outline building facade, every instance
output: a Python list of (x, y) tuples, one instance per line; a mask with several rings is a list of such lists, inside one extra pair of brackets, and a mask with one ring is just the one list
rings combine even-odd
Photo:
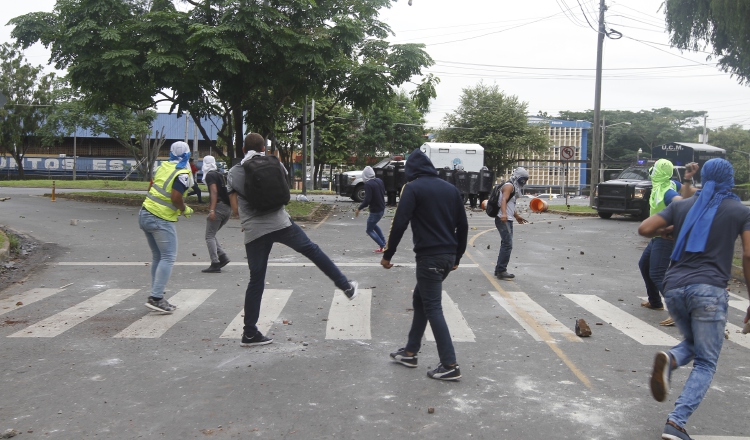
[[(548, 133), (550, 141), (550, 146), (547, 151), (541, 153), (529, 152), (518, 159), (517, 165), (529, 170), (530, 178), (525, 190), (526, 194), (545, 193), (580, 195), (587, 186), (589, 168), (587, 159), (588, 153), (588, 137), (592, 124), (587, 121), (572, 121), (534, 117), (528, 117), (528, 123), (536, 125), (548, 125)], [(512, 170), (508, 170), (507, 177)]]

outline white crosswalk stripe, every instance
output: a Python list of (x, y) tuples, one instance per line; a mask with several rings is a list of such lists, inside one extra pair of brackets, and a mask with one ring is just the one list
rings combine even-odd
[(165, 314), (154, 312), (148, 314), (114, 336), (116, 338), (157, 338), (163, 335), (170, 328), (189, 314), (207, 299), (216, 289), (183, 289), (169, 299), (170, 303), (178, 307), (172, 314)]
[[(259, 319), (256, 325), (261, 333), (266, 334), (277, 320), (287, 302), (291, 296), (292, 290), (288, 289), (265, 289), (263, 295)], [(220, 337), (224, 338), (241, 339), (244, 325), (244, 310), (241, 310), (235, 317)]]
[(20, 294), (14, 295), (6, 299), (0, 300), (0, 315), (1, 315), (28, 305), (46, 298), (64, 290), (65, 289), (51, 288), (37, 288), (26, 291)]
[[(463, 315), (456, 304), (444, 290), (442, 293), (442, 301), (443, 313), (451, 335), (452, 342), (475, 342), (475, 336)], [(429, 323), (428, 322), (425, 334), (426, 340), (434, 342), (435, 338)]]
[(563, 295), (570, 299), (581, 307), (608, 323), (628, 336), (637, 342), (644, 345), (672, 346), (676, 345), (679, 341), (673, 337), (635, 317), (615, 306), (594, 295), (570, 294)]
[(113, 306), (128, 297), (136, 293), (140, 289), (109, 289), (78, 304), (11, 335), (8, 337), (53, 337), (58, 335)]
[(336, 288), (329, 312), (326, 328), (326, 339), (335, 340), (367, 340), (371, 339), (371, 318), (370, 320), (372, 294), (371, 289), (358, 289), (359, 294), (355, 299), (349, 300), (342, 291)]
[[(534, 301), (525, 292), (506, 292), (509, 298), (507, 300), (497, 292), (490, 291), (490, 295), (539, 343), (544, 340), (535, 328), (537, 325), (550, 334), (559, 334), (564, 336), (568, 340), (574, 342), (582, 342), (570, 328), (566, 327), (540, 305)], [(520, 311), (526, 314), (527, 318), (520, 316)]]
[[(490, 295), (512, 316), (535, 341), (545, 341), (558, 335), (571, 342), (581, 342), (570, 326), (564, 325), (543, 307), (524, 292), (503, 292), (489, 291)], [(55, 337), (114, 306), (136, 293), (140, 289), (109, 289), (71, 307), (10, 335), (7, 337)], [(371, 289), (360, 289), (360, 295), (352, 302), (339, 290), (334, 291), (326, 325), (325, 340), (372, 340), (371, 320), (372, 294)], [(639, 343), (645, 345), (674, 346), (679, 340), (660, 330), (656, 325), (641, 320), (595, 295), (566, 294), (565, 297)], [(179, 306), (174, 314), (166, 315), (153, 312), (144, 316), (114, 336), (118, 338), (158, 338), (200, 306), (214, 293), (216, 289), (183, 289), (168, 300)], [(278, 322), (293, 292), (291, 289), (266, 289), (257, 326), (264, 335)], [(476, 336), (460, 308), (460, 304), (443, 291), (442, 296), (443, 312), (454, 342), (476, 342)], [(0, 315), (13, 311), (48, 298), (66, 289), (62, 288), (37, 288), (0, 300)], [(241, 309), (219, 337), (229, 339), (241, 339), (245, 313)], [(729, 342), (750, 350), (750, 336), (739, 333), (742, 327), (728, 322)], [(747, 308), (747, 300), (730, 293), (729, 307), (744, 312)], [(436, 340), (428, 323), (424, 337), (429, 341)]]

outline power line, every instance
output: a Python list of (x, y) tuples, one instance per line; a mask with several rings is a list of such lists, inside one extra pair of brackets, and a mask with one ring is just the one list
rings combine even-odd
[[(581, 71), (594, 71), (594, 68), (573, 68), (551, 67), (514, 66), (471, 63), (453, 61), (435, 60), (438, 63), (453, 64), (478, 67), (508, 68), (515, 69), (542, 70), (553, 70), (558, 71), (562, 70)], [(697, 67), (693, 64), (689, 65), (663, 66), (641, 67), (632, 67), (614, 68), (602, 69), (605, 70), (641, 70), (682, 68), (691, 67)], [(709, 67), (715, 67), (711, 65), (705, 65)]]

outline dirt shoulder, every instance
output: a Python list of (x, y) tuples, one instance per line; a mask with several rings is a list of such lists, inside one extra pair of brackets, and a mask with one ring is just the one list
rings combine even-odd
[(36, 240), (32, 237), (18, 232), (4, 226), (0, 227), (6, 235), (12, 234), (17, 237), (19, 244), (18, 249), (10, 251), (6, 259), (0, 263), (0, 293), (9, 287), (14, 284), (23, 284), (28, 276), (41, 266), (57, 257), (60, 253), (58, 246), (51, 243), (42, 243)]

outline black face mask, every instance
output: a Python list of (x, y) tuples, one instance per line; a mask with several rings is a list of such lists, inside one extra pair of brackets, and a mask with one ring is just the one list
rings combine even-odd
[(520, 186), (524, 186), (527, 183), (528, 179), (529, 178), (519, 178), (517, 181)]

